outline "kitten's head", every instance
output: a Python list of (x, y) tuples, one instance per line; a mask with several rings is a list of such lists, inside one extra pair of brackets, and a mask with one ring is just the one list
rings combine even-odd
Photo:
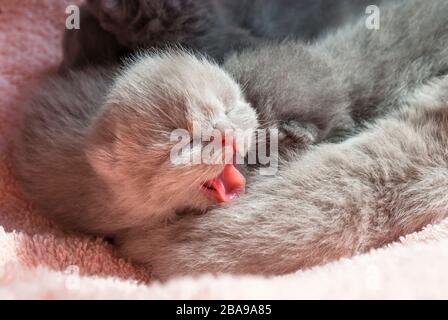
[[(203, 210), (215, 203), (228, 202), (244, 190), (245, 179), (231, 162), (216, 161), (206, 163), (193, 155), (204, 154), (204, 146), (210, 146), (210, 142), (202, 140), (200, 134), (228, 132), (219, 139), (219, 146), (224, 145), (232, 151), (238, 150), (244, 153), (243, 142), (247, 142), (258, 125), (255, 112), (244, 99), (238, 86), (225, 71), (207, 60), (184, 53), (167, 53), (159, 55), (150, 55), (139, 57), (118, 76), (97, 119), (93, 124), (87, 143), (87, 156), (92, 167), (114, 194), (119, 203), (132, 212), (139, 212), (143, 215), (153, 212), (155, 214), (187, 208)], [(212, 159), (221, 160), (218, 153), (212, 153)], [(214, 146), (218, 142), (215, 135)]]

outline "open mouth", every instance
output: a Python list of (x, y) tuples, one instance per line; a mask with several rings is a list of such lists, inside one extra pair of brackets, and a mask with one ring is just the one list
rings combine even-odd
[(206, 197), (213, 201), (217, 203), (229, 202), (237, 198), (245, 192), (245, 186), (246, 180), (244, 176), (239, 172), (233, 164), (227, 164), (221, 174), (217, 177), (213, 179), (206, 181), (201, 187), (202, 192), (204, 193)]

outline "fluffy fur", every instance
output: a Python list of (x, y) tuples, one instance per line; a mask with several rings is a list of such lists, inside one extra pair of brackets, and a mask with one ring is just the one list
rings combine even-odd
[(257, 127), (256, 115), (243, 98), (237, 84), (220, 68), (204, 59), (183, 53), (167, 53), (141, 56), (119, 72), (108, 69), (93, 69), (71, 73), (51, 79), (45, 85), (38, 89), (26, 106), (21, 132), (17, 140), (15, 156), (15, 171), (21, 185), (28, 196), (53, 219), (70, 228), (105, 235), (112, 235), (119, 230), (138, 225), (143, 221), (164, 220), (187, 208), (203, 210), (213, 204), (199, 191), (202, 183), (219, 175), (224, 165), (196, 164), (174, 165), (169, 156), (174, 143), (170, 141), (170, 133), (177, 128), (187, 130), (194, 138), (193, 125), (198, 122), (203, 130), (239, 129), (250, 132)]
[(211, 272), (280, 274), (368, 250), (386, 244), (404, 234), (417, 230), (426, 224), (438, 221), (448, 215), (448, 199), (446, 195), (448, 176), (446, 146), (448, 142), (448, 78), (423, 89), (399, 112), (370, 126), (365, 132), (340, 144), (322, 145), (316, 146), (300, 160), (294, 161), (282, 169), (277, 177), (260, 179), (250, 185), (247, 195), (231, 206), (213, 210), (202, 216), (188, 216), (164, 228), (147, 228), (135, 229), (121, 239), (121, 249), (124, 255), (152, 265), (154, 274), (163, 279), (175, 275)]

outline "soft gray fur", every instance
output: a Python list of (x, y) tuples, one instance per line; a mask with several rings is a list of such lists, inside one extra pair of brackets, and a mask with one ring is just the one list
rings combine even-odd
[(415, 231), (427, 224), (436, 222), (448, 215), (448, 155), (446, 148), (448, 141), (448, 79), (446, 78), (423, 89), (399, 111), (371, 126), (358, 136), (339, 144), (322, 144), (313, 148), (302, 159), (290, 162), (273, 178), (262, 177), (251, 185), (245, 197), (228, 207), (215, 209), (201, 216), (189, 215), (170, 225), (158, 228), (144, 227), (131, 231), (118, 241), (123, 255), (152, 265), (154, 275), (164, 279), (176, 275), (191, 275), (206, 272), (254, 273), (271, 275), (280, 274), (362, 252), (388, 243), (407, 233)]

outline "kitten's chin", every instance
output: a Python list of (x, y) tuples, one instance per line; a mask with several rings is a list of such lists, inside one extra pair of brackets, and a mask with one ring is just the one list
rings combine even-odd
[(213, 179), (207, 181), (201, 186), (201, 190), (208, 199), (214, 203), (228, 203), (234, 200), (244, 193), (245, 189), (246, 179), (238, 170), (233, 164), (227, 164), (224, 168), (220, 175)]

